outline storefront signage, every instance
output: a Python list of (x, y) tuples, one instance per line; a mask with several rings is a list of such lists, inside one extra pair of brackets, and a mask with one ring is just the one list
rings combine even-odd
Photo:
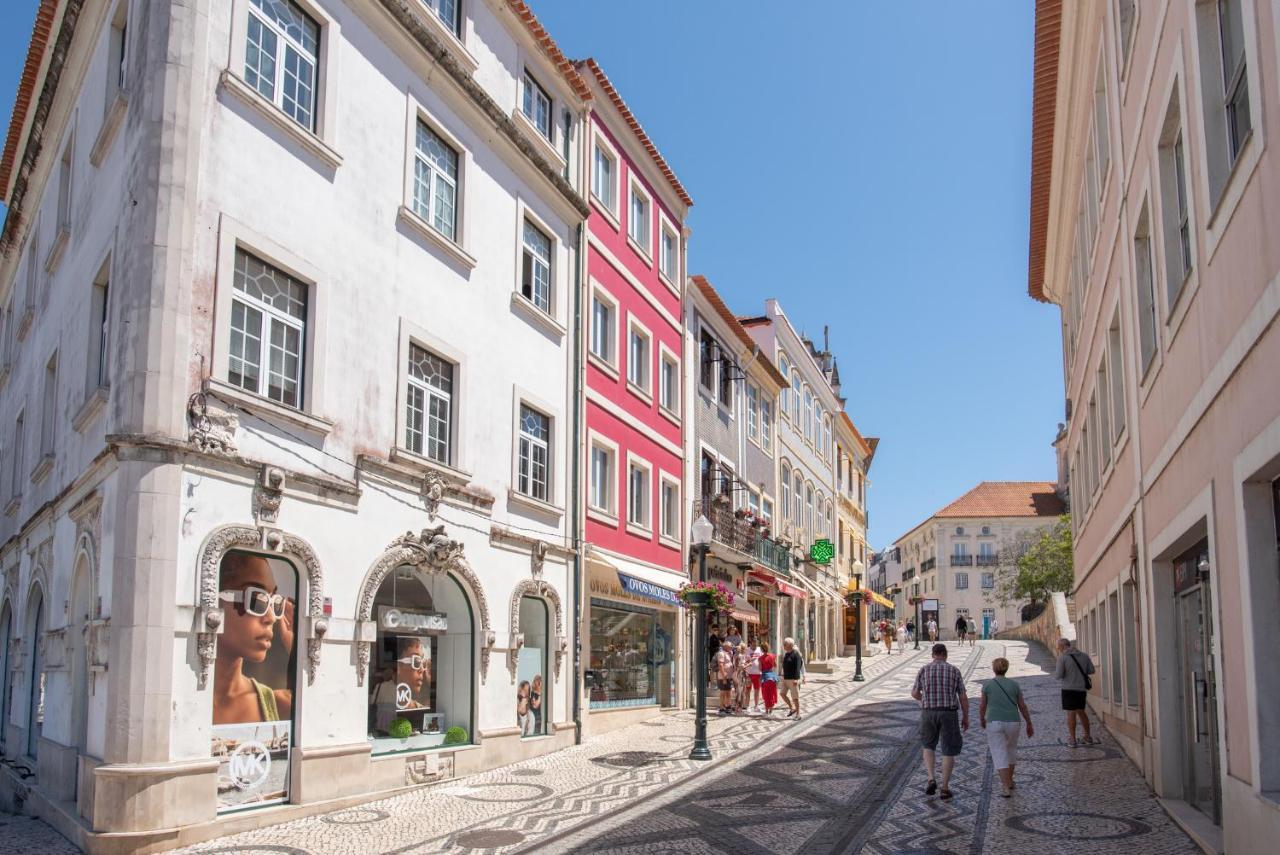
[(447, 616), (443, 613), (433, 612), (429, 613), (408, 611), (388, 606), (380, 606), (378, 612), (378, 624), (384, 631), (400, 634), (444, 634), (447, 630)]
[(631, 595), (653, 600), (677, 607), (680, 602), (674, 591), (668, 588), (619, 572), (618, 576), (624, 591)]
[(256, 741), (246, 741), (238, 746), (228, 760), (228, 776), (233, 786), (241, 790), (248, 790), (259, 786), (266, 781), (270, 773), (271, 761), (270, 754), (264, 745)]
[(935, 612), (939, 611), (939, 603), (937, 599), (926, 599), (922, 601), (922, 611), (929, 612)]
[(834, 547), (832, 543), (829, 539), (823, 538), (817, 540), (811, 545), (809, 553), (810, 560), (817, 564), (826, 565), (830, 563), (834, 557)]
[(798, 599), (804, 599), (808, 596), (805, 590), (782, 581), (778, 579), (777, 586), (780, 593)]

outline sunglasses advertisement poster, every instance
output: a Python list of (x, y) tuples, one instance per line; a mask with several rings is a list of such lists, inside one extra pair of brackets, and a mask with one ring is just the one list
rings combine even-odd
[(298, 576), (292, 565), (282, 559), (233, 550), (225, 555), (220, 566), (219, 601), (223, 611), (223, 630), (217, 637), (213, 681), (213, 719), (212, 756), (220, 760), (217, 789), (218, 810), (222, 812), (278, 803), (288, 799), (288, 776), (297, 658), (295, 642)]
[(522, 737), (541, 735), (544, 733), (544, 717), (543, 712), (545, 703), (544, 690), (544, 650), (525, 646), (520, 649), (517, 660), (516, 722)]
[(441, 613), (409, 610), (390, 606), (380, 606), (377, 611), (379, 638), (377, 646), (377, 674), (370, 691), (371, 726), (376, 741), (396, 739), (396, 748), (420, 748), (442, 744), (444, 739), (443, 717), (436, 709), (436, 681), (437, 635), (448, 631), (447, 616)]

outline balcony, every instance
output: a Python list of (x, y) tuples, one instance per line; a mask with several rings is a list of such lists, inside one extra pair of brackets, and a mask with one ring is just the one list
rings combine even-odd
[(976, 556), (976, 562), (977, 566), (997, 566), (999, 561), (998, 556), (993, 554), (987, 555), (980, 554)]
[(974, 557), (971, 555), (953, 555), (950, 558), (950, 566), (954, 567), (961, 566), (972, 566), (974, 562)]
[(739, 517), (729, 503), (717, 497), (709, 500), (696, 500), (693, 505), (693, 517), (704, 514), (713, 527), (713, 541), (736, 554), (724, 555), (727, 559), (744, 563), (755, 562), (772, 571), (789, 577), (791, 560), (788, 549), (766, 535), (767, 529), (754, 523), (751, 519)]

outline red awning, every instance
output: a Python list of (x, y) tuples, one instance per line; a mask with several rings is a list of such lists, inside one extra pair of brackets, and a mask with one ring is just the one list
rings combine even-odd
[(778, 579), (777, 584), (780, 593), (798, 599), (807, 599), (807, 593), (804, 589), (797, 587)]
[(778, 582), (775, 575), (764, 570), (758, 569), (752, 569), (749, 573), (750, 578), (767, 584), (774, 585)]
[(742, 595), (733, 592), (729, 611), (732, 619), (743, 621), (750, 623), (759, 623), (760, 619), (757, 609), (747, 601), (747, 599)]

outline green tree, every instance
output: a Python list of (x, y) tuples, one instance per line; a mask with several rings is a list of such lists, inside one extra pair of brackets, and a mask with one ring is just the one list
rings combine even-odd
[(1002, 542), (999, 552), (999, 564), (996, 571), (996, 584), (990, 596), (1003, 606), (1028, 601), (1033, 605), (1047, 601), (1052, 592), (1069, 592), (1074, 586), (1072, 530), (1071, 515), (1065, 514), (1053, 526), (1023, 532)]

